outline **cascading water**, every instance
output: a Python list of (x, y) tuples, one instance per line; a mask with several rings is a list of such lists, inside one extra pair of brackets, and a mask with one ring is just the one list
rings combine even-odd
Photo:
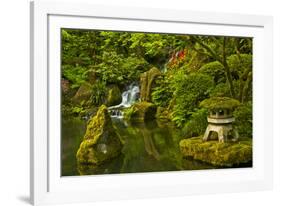
[(122, 118), (123, 116), (122, 108), (127, 108), (129, 107), (139, 99), (140, 90), (139, 86), (135, 83), (133, 83), (128, 86), (128, 87), (122, 94), (122, 101), (119, 105), (115, 105), (108, 108), (108, 109), (110, 113), (111, 117)]

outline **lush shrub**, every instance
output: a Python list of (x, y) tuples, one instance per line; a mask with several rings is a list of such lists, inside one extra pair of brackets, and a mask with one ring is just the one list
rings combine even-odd
[(198, 106), (199, 102), (208, 97), (210, 92), (214, 85), (213, 81), (211, 77), (207, 75), (198, 73), (194, 73), (187, 75), (182, 72), (178, 72), (175, 76), (174, 81), (171, 82), (175, 91), (174, 96), (176, 100), (176, 104), (173, 108), (173, 114), (172, 112), (173, 120), (177, 126), (182, 127), (189, 118), (192, 113)]
[[(215, 86), (210, 93), (210, 97), (231, 97), (231, 95), (229, 85), (228, 83), (220, 83), (216, 85)], [(238, 81), (232, 80), (234, 81), (232, 81), (235, 94), (239, 94), (239, 92), (240, 82)]]
[(138, 80), (141, 73), (147, 70), (148, 66), (148, 63), (142, 58), (141, 58), (134, 56), (125, 57), (125, 56), (121, 54), (117, 54), (116, 52), (103, 52), (103, 54), (101, 60), (102, 63), (94, 67), (97, 73), (102, 79), (104, 81), (108, 84), (114, 84), (125, 85), (131, 82)]
[(220, 62), (216, 61), (215, 61), (203, 65), (199, 70), (200, 73), (205, 74), (211, 76), (216, 84), (225, 82), (226, 80), (225, 76), (224, 67)]
[(80, 87), (85, 81), (87, 78), (87, 68), (81, 66), (77, 66), (65, 65), (66, 66), (62, 66), (62, 76), (66, 79), (70, 81), (70, 86), (72, 89)]
[(235, 125), (238, 130), (240, 136), (244, 137), (248, 137), (251, 138), (252, 136), (252, 103), (250, 102), (248, 102), (238, 107), (233, 113), (236, 120), (235, 121)]
[(204, 134), (208, 124), (207, 119), (208, 111), (205, 109), (199, 109), (197, 110), (191, 114), (190, 120), (186, 122), (183, 128), (183, 136), (186, 138), (197, 136)]
[(155, 85), (159, 85), (154, 88), (153, 87), (153, 91), (151, 95), (152, 97), (152, 101), (155, 105), (163, 107), (168, 107), (169, 104), (172, 98), (173, 94), (170, 84), (169, 80), (165, 77), (162, 78), (157, 80), (157, 84)]
[(247, 69), (252, 69), (252, 55), (250, 54), (241, 54), (239, 55), (235, 54), (233, 55), (232, 55), (227, 58), (227, 62), (232, 72), (237, 71), (239, 74), (240, 77)]
[(233, 78), (237, 80), (238, 83), (239, 81), (239, 86), (235, 94), (239, 94), (239, 100), (243, 102), (250, 101), (252, 101), (252, 55), (250, 54), (241, 54), (239, 55), (232, 55), (227, 58), (227, 61), (229, 65)]
[(218, 83), (210, 93), (210, 96), (213, 97), (226, 96), (230, 97), (231, 96), (229, 87), (227, 83), (220, 83), (219, 85)]
[(92, 93), (91, 100), (94, 105), (98, 106), (102, 104), (103, 103), (104, 103), (106, 96), (106, 86), (105, 82), (101, 81), (97, 81), (92, 87)]

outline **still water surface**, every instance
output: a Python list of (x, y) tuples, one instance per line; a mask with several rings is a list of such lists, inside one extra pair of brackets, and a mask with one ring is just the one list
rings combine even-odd
[(215, 167), (204, 163), (188, 159), (183, 159), (179, 150), (179, 142), (182, 137), (181, 131), (177, 129), (170, 123), (165, 123), (156, 121), (134, 124), (129, 124), (129, 123), (117, 118), (113, 118), (113, 124), (117, 132), (118, 132), (124, 143), (121, 155), (114, 159), (100, 166), (96, 167), (89, 165), (77, 165), (76, 159), (75, 155), (83, 138), (86, 128), (86, 122), (79, 119), (63, 119), (62, 124), (62, 176), (88, 175), (101, 174), (129, 173), (144, 172), (176, 171), (181, 170), (211, 169)]

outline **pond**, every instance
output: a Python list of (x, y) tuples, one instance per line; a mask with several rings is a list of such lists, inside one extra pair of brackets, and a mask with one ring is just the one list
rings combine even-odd
[(209, 169), (216, 167), (198, 161), (182, 158), (179, 148), (179, 142), (182, 138), (181, 131), (177, 129), (169, 122), (162, 122), (154, 120), (143, 123), (131, 124), (130, 123), (118, 118), (112, 118), (114, 127), (124, 142), (122, 153), (117, 158), (113, 159), (98, 167), (91, 165), (78, 165), (76, 161), (76, 153), (83, 138), (86, 128), (86, 122), (77, 118), (67, 119), (63, 118), (62, 125), (62, 170), (61, 172), (62, 176), (90, 175), (99, 174), (113, 174), (126, 173), (149, 172), (171, 171), (186, 170)]

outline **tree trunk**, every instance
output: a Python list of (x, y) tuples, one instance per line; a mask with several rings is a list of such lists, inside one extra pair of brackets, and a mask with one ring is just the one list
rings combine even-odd
[(246, 82), (245, 83), (244, 89), (243, 90), (243, 94), (241, 102), (244, 103), (248, 95), (249, 91), (251, 87), (252, 81), (252, 72), (249, 72), (247, 78)]
[(223, 52), (222, 63), (225, 69), (226, 77), (229, 84), (229, 87), (232, 98), (235, 98), (235, 94), (233, 84), (231, 75), (229, 67), (226, 60), (226, 54), (225, 50), (226, 44), (226, 37), (223, 37)]

